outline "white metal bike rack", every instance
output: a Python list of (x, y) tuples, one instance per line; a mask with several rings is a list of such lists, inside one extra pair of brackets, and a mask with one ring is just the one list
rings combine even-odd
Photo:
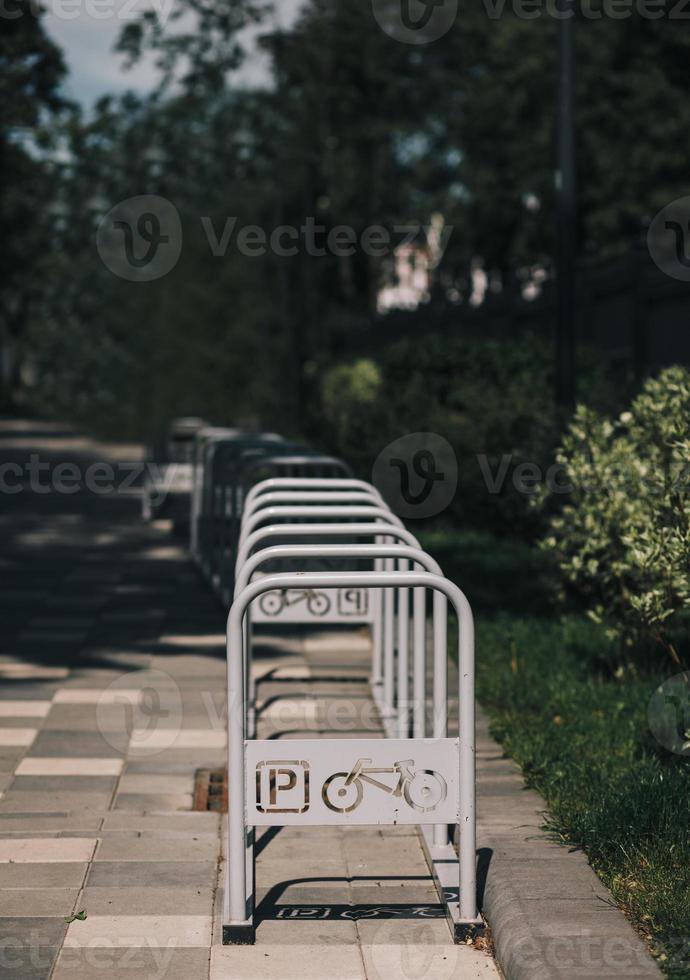
[[(374, 655), (373, 673), (377, 704), (386, 717), (394, 716), (392, 682), (396, 635), (399, 644), (406, 643), (407, 609), (402, 603), (398, 615), (398, 629), (394, 632), (395, 602), (393, 593), (389, 592), (382, 594), (377, 590), (338, 590), (335, 603), (325, 602), (302, 589), (288, 591), (281, 595), (265, 595), (254, 613), (254, 623), (273, 622), (346, 624), (365, 623), (371, 626)], [(331, 520), (335, 523), (364, 518), (399, 527), (402, 522), (385, 506), (358, 506), (345, 503), (339, 504), (334, 500), (333, 505), (269, 506), (256, 511), (243, 520), (238, 545), (239, 551), (247, 539), (262, 523), (279, 519)], [(376, 567), (394, 570), (394, 561), (386, 559)], [(381, 541), (385, 541), (382, 527)], [(338, 499), (337, 493), (330, 496)]]
[[(254, 942), (254, 826), (378, 825), (416, 824), (442, 900), (457, 942), (482, 923), (477, 913), (475, 858), (474, 631), (471, 609), (463, 593), (454, 584), (430, 572), (377, 572), (271, 574), (245, 586), (238, 594), (229, 612), (227, 634), (228, 678), (228, 756), (229, 778), (228, 859), (226, 867), (223, 942), (244, 944)], [(317, 590), (371, 588), (399, 591), (405, 598), (415, 589), (438, 591), (450, 604), (458, 616), (459, 738), (447, 738), (447, 708), (438, 702), (437, 674), (446, 677), (446, 619), (434, 602), (433, 631), (434, 738), (348, 739), (291, 740), (281, 748), (275, 740), (246, 739), (248, 711), (244, 620), (252, 602), (265, 593), (293, 588)], [(458, 824), (459, 861), (448, 838), (447, 824)], [(421, 561), (419, 551), (407, 560)]]
[(194, 491), (191, 504), (192, 540), (192, 552), (204, 571), (209, 574), (211, 562), (211, 552), (215, 543), (213, 521), (218, 509), (219, 498), (225, 503), (225, 484), (219, 481), (218, 460), (227, 460), (232, 464), (244, 449), (257, 448), (276, 453), (276, 448), (285, 442), (277, 433), (249, 433), (242, 430), (209, 428), (201, 431), (197, 440), (194, 465)]
[[(257, 547), (271, 538), (295, 538), (299, 540), (310, 538), (351, 538), (357, 540), (364, 537), (378, 538), (383, 537), (389, 538), (420, 549), (419, 542), (410, 530), (402, 526), (383, 523), (375, 519), (367, 522), (357, 522), (340, 524), (327, 522), (321, 523), (291, 523), (270, 525), (258, 528), (249, 534), (238, 549), (235, 573), (237, 577), (245, 562)], [(233, 598), (231, 593), (227, 599)]]
[(211, 441), (217, 439), (235, 439), (244, 435), (240, 429), (212, 427), (206, 427), (199, 431), (195, 437), (192, 463), (193, 467), (193, 481), (190, 505), (190, 551), (195, 560), (200, 561), (199, 546), (199, 523), (201, 516), (204, 493), (204, 480), (206, 472), (206, 456), (207, 448)]
[(362, 480), (351, 478), (290, 477), (273, 477), (261, 481), (253, 485), (246, 495), (244, 502), (244, 509), (245, 513), (254, 500), (258, 497), (274, 491), (300, 490), (323, 491), (364, 491), (383, 503), (383, 499), (379, 491), (373, 486)]
[(320, 505), (327, 506), (348, 504), (356, 505), (386, 506), (375, 491), (363, 490), (325, 490), (289, 489), (287, 490), (275, 490), (262, 494), (250, 501), (246, 501), (242, 515), (242, 527), (246, 524), (254, 513), (271, 506), (282, 506), (290, 504), (297, 506)]
[(242, 507), (242, 475), (246, 469), (262, 459), (294, 452), (298, 446), (273, 433), (242, 434), (236, 438), (211, 440), (204, 458), (203, 492), (201, 498), (200, 529), (198, 533), (200, 561), (202, 569), (214, 587), (219, 589), (228, 564), (231, 572)]
[(331, 456), (322, 455), (315, 452), (309, 452), (301, 455), (291, 454), (267, 456), (257, 461), (247, 468), (243, 476), (245, 485), (250, 486), (269, 477), (279, 477), (344, 478), (351, 477), (351, 471), (349, 466), (341, 460)]
[(306, 506), (292, 505), (265, 507), (253, 515), (242, 525), (238, 541), (238, 550), (255, 529), (268, 522), (274, 523), (282, 520), (294, 522), (296, 518), (303, 518), (305, 522), (313, 520), (342, 522), (348, 520), (377, 520), (397, 526), (401, 526), (400, 519), (384, 506), (364, 505), (345, 505), (338, 507), (324, 505)]
[[(423, 738), (426, 733), (426, 598), (424, 589), (413, 589), (412, 642), (412, 711), (410, 711), (410, 671), (406, 593), (401, 589), (397, 631), (397, 657), (384, 658), (382, 685), (373, 685), (373, 695), (388, 736), (406, 738), (410, 733), (411, 718), (414, 738)], [(251, 581), (261, 565), (277, 560), (286, 560), (309, 562), (316, 558), (352, 558), (362, 560), (392, 559), (398, 563), (398, 570), (407, 570), (407, 564), (414, 564), (419, 570), (442, 576), (438, 562), (419, 548), (406, 545), (348, 545), (331, 545), (281, 545), (266, 548), (253, 554), (244, 564), (236, 579), (235, 594), (239, 594)], [(245, 652), (247, 659), (249, 735), (254, 735), (256, 688), (252, 667), (250, 617), (254, 615), (250, 609), (247, 614), (245, 638)], [(433, 688), (432, 719), (438, 714), (443, 718), (447, 696), (443, 662), (434, 664), (433, 676), (439, 680)], [(393, 624), (383, 622), (380, 602), (373, 605), (373, 620), (377, 628), (376, 635), (384, 638), (388, 629), (392, 634)], [(439, 591), (433, 597), (435, 606), (434, 617), (440, 621), (446, 616), (446, 599)], [(393, 644), (384, 643), (383, 648), (393, 652)], [(259, 602), (275, 593), (269, 592), (260, 597)], [(376, 593), (381, 590), (356, 590)]]
[[(245, 564), (254, 550), (273, 538), (290, 543), (317, 540), (347, 539), (361, 543), (361, 538), (369, 538), (380, 544), (398, 542), (420, 550), (420, 544), (409, 529), (375, 520), (369, 523), (322, 523), (271, 525), (259, 528), (249, 534), (239, 549), (235, 573), (235, 577), (239, 576)], [(372, 646), (373, 652), (371, 681), (374, 699), (384, 719), (387, 728), (393, 726), (395, 715), (392, 694), (393, 663), (394, 659), (393, 638), (398, 634), (394, 629), (394, 597), (390, 592), (381, 598), (380, 590), (371, 589), (368, 607), (382, 609), (382, 615), (374, 616), (372, 627)], [(227, 601), (229, 606), (233, 594), (228, 592)], [(392, 564), (386, 564), (387, 570), (392, 570)]]

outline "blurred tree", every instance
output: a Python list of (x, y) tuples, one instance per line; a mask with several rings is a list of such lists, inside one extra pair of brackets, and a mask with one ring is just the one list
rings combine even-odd
[(3, 271), (0, 307), (0, 408), (10, 407), (16, 394), (24, 353), (25, 332), (32, 306), (39, 302), (43, 279), (41, 269), (50, 247), (52, 216), (51, 209), (53, 169), (47, 155), (48, 148), (55, 146), (54, 126), (67, 105), (60, 90), (65, 69), (60, 49), (47, 37), (42, 23), (43, 9), (32, 0), (16, 0), (3, 11), (3, 29), (0, 38), (0, 231), (3, 243)]
[[(638, 237), (647, 219), (668, 202), (687, 193), (687, 161), (690, 154), (690, 107), (686, 67), (690, 56), (690, 29), (669, 16), (673, 5), (665, 2), (652, 20), (630, 8), (623, 20), (605, 15), (602, 0), (590, 0), (587, 17), (581, 11), (577, 34), (576, 117), (578, 148), (580, 241), (583, 253), (599, 257), (625, 252)], [(485, 4), (464, 11), (458, 26), (461, 50), (457, 83), (464, 89), (462, 116), (447, 120), (463, 156), (457, 174), (465, 190), (465, 212), (472, 253), (483, 258), (486, 267), (510, 272), (517, 264), (551, 266), (554, 244), (554, 149), (556, 22), (543, 11), (533, 19), (520, 19), (505, 5), (499, 18), (489, 18)]]
[[(244, 415), (294, 433), (310, 428), (319, 404), (320, 377), (337, 358), (343, 334), (375, 324), (377, 295), (391, 258), (361, 246), (366, 229), (382, 225), (394, 239), (412, 226), (421, 245), (432, 214), (441, 214), (452, 231), (435, 276), (431, 302), (468, 301), (473, 263), (480, 260), (498, 287), (524, 268), (551, 268), (553, 245), (553, 134), (556, 32), (553, 17), (521, 20), (505, 8), (497, 19), (489, 16), (490, 4), (463, 10), (450, 32), (430, 45), (401, 44), (379, 27), (369, 0), (306, 0), (290, 29), (274, 29), (268, 4), (247, 0), (224, 4), (177, 0), (164, 24), (151, 11), (125, 28), (118, 46), (130, 62), (153, 50), (161, 67), (161, 84), (150, 98), (103, 99), (88, 120), (72, 117), (67, 150), (56, 169), (62, 217), (48, 277), (51, 305), (35, 324), (36, 345), (58, 400), (69, 407), (99, 404), (108, 423), (136, 434), (183, 410), (229, 420)], [(625, 21), (588, 21), (581, 25), (578, 111), (581, 182), (581, 240), (600, 255), (622, 250), (639, 231), (641, 219), (684, 190), (686, 156), (682, 146), (669, 152), (669, 139), (687, 132), (684, 67), (690, 42), (666, 21), (643, 21), (636, 15)], [(92, 239), (101, 217), (121, 199), (146, 193), (166, 196), (180, 212), (184, 234), (183, 254), (174, 271), (160, 281), (135, 284), (119, 281), (100, 263)], [(270, 78), (255, 88), (236, 82), (249, 27), (268, 55)], [(254, 225), (268, 238), (262, 255), (250, 255), (238, 245), (238, 231)], [(356, 243), (350, 254), (333, 254), (324, 241), (344, 225)], [(285, 225), (297, 236), (295, 254), (280, 254), (270, 234)], [(317, 237), (309, 247), (309, 222)]]

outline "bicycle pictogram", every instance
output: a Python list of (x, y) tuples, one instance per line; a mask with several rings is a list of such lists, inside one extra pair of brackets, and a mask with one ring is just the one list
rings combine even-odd
[(321, 617), (327, 614), (331, 607), (331, 600), (327, 594), (311, 589), (300, 590), (296, 589), (284, 589), (279, 591), (274, 591), (263, 594), (259, 600), (259, 607), (266, 616), (277, 616), (285, 609), (306, 602), (309, 613), (314, 616)]
[[(337, 772), (328, 777), (322, 788), (322, 798), (325, 805), (335, 813), (349, 813), (357, 809), (363, 800), (365, 784), (375, 787), (396, 798), (402, 797), (410, 807), (420, 812), (431, 812), (446, 798), (446, 782), (439, 773), (428, 769), (414, 769), (414, 759), (401, 760), (386, 768), (371, 768), (371, 758), (359, 758), (349, 773)], [(393, 785), (373, 777), (380, 775), (393, 775), (398, 777)]]

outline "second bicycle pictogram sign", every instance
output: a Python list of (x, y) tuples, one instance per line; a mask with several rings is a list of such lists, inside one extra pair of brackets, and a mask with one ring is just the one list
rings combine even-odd
[(419, 824), (424, 814), (434, 823), (455, 823), (458, 818), (458, 739), (445, 738), (432, 740), (404, 739), (291, 740), (279, 747), (274, 740), (247, 740), (246, 745), (246, 820), (249, 825), (372, 825)]
[(251, 612), (252, 623), (301, 623), (316, 624), (320, 622), (351, 624), (369, 624), (373, 622), (375, 611), (375, 605), (367, 588), (350, 588), (346, 589), (318, 590), (314, 589), (286, 589), (268, 592), (261, 596)]

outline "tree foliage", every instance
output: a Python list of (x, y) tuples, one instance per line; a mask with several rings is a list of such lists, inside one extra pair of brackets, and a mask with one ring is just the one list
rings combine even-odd
[(51, 207), (54, 191), (54, 167), (48, 154), (56, 144), (54, 128), (66, 107), (60, 88), (65, 69), (61, 51), (48, 37), (43, 26), (41, 8), (28, 0), (19, 0), (3, 17), (3, 29), (0, 38), (0, 227), (3, 244), (3, 274), (0, 292), (0, 400), (7, 408), (16, 392), (24, 350), (26, 329), (33, 311), (40, 302), (44, 280), (46, 258), (51, 246)]
[[(507, 7), (496, 20), (484, 4), (462, 10), (452, 30), (430, 45), (404, 45), (380, 30), (369, 0), (306, 0), (289, 29), (275, 29), (269, 4), (254, 0), (220, 4), (174, 0), (161, 17), (151, 10), (123, 30), (118, 48), (129, 62), (152, 52), (160, 67), (160, 85), (149, 97), (104, 98), (90, 114), (65, 116), (58, 131), (63, 151), (35, 179), (54, 201), (27, 220), (28, 193), (21, 195), (26, 236), (16, 230), (17, 256), (10, 264), (23, 283), (41, 283), (40, 293), (23, 288), (15, 294), (31, 298), (31, 310), (15, 298), (5, 305), (30, 338), (39, 369), (37, 400), (93, 418), (94, 404), (110, 425), (135, 435), (157, 427), (177, 408), (225, 418), (247, 415), (291, 431), (317, 431), (321, 378), (339, 359), (339, 344), (353, 325), (376, 325), (376, 297), (391, 260), (357, 247), (351, 255), (310, 255), (301, 245), (292, 256), (242, 254), (233, 235), (223, 255), (213, 255), (205, 231), (221, 234), (228, 219), (270, 232), (283, 225), (299, 230), (309, 218), (329, 232), (346, 225), (360, 242), (365, 229), (378, 224), (391, 231), (427, 226), (436, 213), (453, 229), (434, 275), (433, 304), (467, 301), (473, 263), (482, 262), (497, 287), (524, 268), (550, 269), (552, 251), (556, 24), (551, 17), (520, 21)], [(684, 191), (686, 152), (669, 152), (670, 139), (686, 140), (688, 100), (684, 98), (688, 40), (681, 25), (641, 20), (635, 13), (629, 20), (579, 22), (578, 116), (582, 246), (601, 254), (625, 249), (646, 215)], [(158, 282), (119, 282), (100, 262), (93, 239), (100, 220), (117, 201), (145, 193), (170, 199), (181, 215), (185, 244), (176, 270)], [(239, 81), (248, 29), (258, 36), (270, 70), (266, 85), (252, 88)], [(39, 71), (27, 89), (28, 116), (36, 120), (52, 109), (53, 91)], [(12, 142), (26, 182), (37, 161)], [(45, 52), (45, 79), (59, 77), (60, 65)], [(47, 264), (38, 258), (37, 238), (53, 244)], [(458, 330), (463, 329), (463, 302), (457, 308)], [(429, 364), (432, 378), (445, 366)], [(467, 401), (474, 391), (465, 374)]]

